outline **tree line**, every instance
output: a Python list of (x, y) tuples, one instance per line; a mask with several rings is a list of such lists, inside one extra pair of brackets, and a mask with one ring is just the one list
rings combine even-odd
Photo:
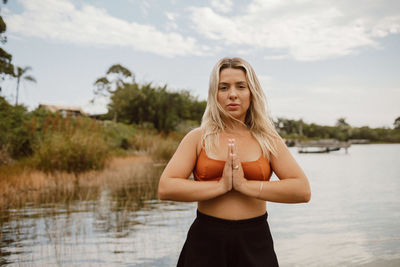
[[(198, 126), (204, 111), (205, 101), (197, 101), (187, 92), (169, 92), (165, 87), (153, 87), (149, 84), (143, 85), (132, 84), (115, 91), (114, 99), (127, 102), (121, 105), (113, 99), (110, 104), (110, 109), (103, 119), (112, 119), (117, 112), (118, 122), (103, 128), (111, 143), (111, 147), (126, 149), (130, 147), (127, 141), (135, 131), (126, 130), (128, 126), (138, 129), (149, 123), (145, 128), (154, 128), (160, 132), (167, 130), (180, 132), (180, 136), (189, 129), (179, 129), (180, 123), (186, 119), (193, 123), (193, 127)], [(56, 128), (54, 122), (57, 116), (62, 118), (61, 114), (55, 114), (39, 108), (29, 112), (26, 107), (22, 105), (12, 106), (5, 98), (0, 96), (0, 166), (8, 156), (13, 159), (17, 159), (32, 156), (40, 143), (45, 138), (46, 128), (51, 120), (52, 129)], [(301, 120), (294, 120), (283, 118), (277, 118), (274, 122), (279, 133), (283, 138), (300, 140), (311, 139), (324, 139), (331, 138), (345, 141), (351, 139), (368, 139), (372, 142), (400, 143), (400, 116), (394, 121), (394, 128), (371, 128), (367, 126), (361, 127), (352, 127), (343, 118), (339, 118), (335, 126), (326, 126), (313, 123), (306, 123)], [(85, 124), (90, 124), (92, 120), (86, 117)], [(63, 128), (59, 128), (58, 133), (64, 133)], [(158, 98), (158, 102), (150, 103)], [(124, 96), (124, 90), (128, 96)], [(113, 126), (116, 130), (111, 130)], [(140, 95), (142, 97), (134, 97)]]
[(367, 139), (374, 142), (400, 143), (400, 116), (394, 120), (393, 128), (371, 128), (367, 126), (359, 127), (353, 127), (346, 122), (345, 118), (339, 118), (334, 126), (319, 125), (314, 123), (306, 123), (302, 120), (294, 120), (282, 118), (278, 118), (275, 121), (275, 125), (279, 133), (283, 136), (290, 139), (336, 139), (342, 141), (346, 141), (350, 139)]
[(101, 118), (108, 119), (127, 124), (148, 124), (161, 132), (168, 133), (177, 129), (178, 126), (183, 123), (191, 125), (200, 124), (201, 118), (206, 106), (206, 101), (201, 101), (194, 97), (187, 90), (173, 91), (167, 89), (167, 85), (161, 86), (156, 86), (151, 83), (140, 84), (135, 81), (134, 74), (125, 67), (117, 64), (110, 67), (104, 76), (97, 79), (94, 84), (95, 88), (94, 92), (96, 96), (109, 96), (108, 113)]

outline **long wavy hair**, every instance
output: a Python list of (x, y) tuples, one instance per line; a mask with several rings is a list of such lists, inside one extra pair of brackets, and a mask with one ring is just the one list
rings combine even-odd
[(219, 143), (219, 133), (223, 131), (235, 122), (243, 123), (226, 112), (217, 100), (218, 89), (220, 72), (224, 69), (228, 68), (239, 69), (244, 71), (250, 92), (250, 105), (245, 117), (244, 123), (251, 133), (260, 145), (264, 156), (270, 160), (270, 153), (276, 156), (276, 142), (280, 137), (276, 130), (269, 114), (268, 113), (266, 97), (261, 87), (257, 77), (252, 67), (244, 59), (236, 58), (224, 58), (218, 61), (211, 72), (206, 110), (202, 117), (201, 128), (203, 129), (202, 144), (207, 152), (217, 150)]

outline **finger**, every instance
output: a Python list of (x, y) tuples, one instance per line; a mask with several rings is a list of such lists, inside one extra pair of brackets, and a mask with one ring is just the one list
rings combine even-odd
[(238, 147), (235, 142), (233, 146), (233, 151), (235, 158), (236, 161), (239, 161), (238, 152), (237, 146)]
[(232, 144), (231, 139), (228, 139), (228, 146), (227, 153), (228, 153), (225, 165), (226, 170), (227, 168), (227, 173), (231, 180), (232, 178), (232, 157), (231, 159)]
[(227, 160), (231, 159), (230, 158), (231, 150), (231, 139), (228, 139), (228, 143), (227, 156)]
[(236, 170), (237, 166), (235, 158), (236, 158), (235, 151), (235, 139), (232, 139), (231, 153), (232, 165), (232, 169), (235, 170)]
[(228, 173), (232, 173), (232, 165), (231, 150), (232, 152), (231, 145), (231, 139), (228, 139), (228, 143), (227, 156), (226, 162), (224, 168)]
[(231, 139), (230, 154), (230, 158), (231, 166), (233, 166), (234, 154), (234, 139)]
[(235, 141), (236, 140), (233, 140), (232, 145), (232, 161), (233, 169), (236, 170), (238, 169), (239, 165), (239, 163), (237, 159), (237, 147)]

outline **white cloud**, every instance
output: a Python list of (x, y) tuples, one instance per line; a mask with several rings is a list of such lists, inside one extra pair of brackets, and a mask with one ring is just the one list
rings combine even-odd
[(175, 21), (177, 16), (179, 16), (175, 13), (171, 12), (166, 12), (165, 14), (169, 20), (174, 21)]
[(178, 14), (177, 13), (167, 12), (165, 14), (168, 19), (168, 23), (166, 23), (166, 29), (169, 30), (177, 30), (178, 28), (178, 24), (176, 23), (176, 19), (178, 16)]
[[(197, 32), (207, 38), (224, 42), (226, 46), (243, 45), (265, 49), (277, 49), (287, 51), (287, 54), (297, 60), (308, 61), (332, 58), (358, 53), (362, 47), (369, 47), (378, 48), (379, 44), (376, 39), (384, 37), (390, 34), (400, 34), (400, 15), (393, 13), (388, 9), (378, 15), (374, 14), (374, 4), (369, 10), (358, 13), (354, 11), (354, 7), (333, 1), (313, 2), (305, 0), (277, 1), (279, 0), (267, 1), (256, 0), (249, 4), (243, 14), (236, 16), (222, 15), (207, 7), (190, 7), (191, 19)], [(285, 58), (283, 54), (279, 57)]]
[(268, 90), (268, 91), (272, 89), (273, 91), (273, 78), (271, 76), (263, 74), (258, 74), (257, 77), (260, 83), (262, 88), (266, 91)]
[(217, 11), (223, 13), (227, 13), (231, 11), (233, 6), (233, 4), (232, 0), (212, 0), (211, 2), (211, 6)]
[(282, 55), (270, 55), (264, 56), (264, 59), (267, 60), (278, 60), (285, 59), (289, 58), (289, 56), (285, 54), (280, 54)]
[(129, 22), (109, 15), (106, 10), (89, 5), (84, 5), (79, 9), (71, 3), (65, 0), (22, 0), (21, 2), (24, 7), (24, 12), (21, 14), (7, 14), (7, 22), (9, 33), (16, 34), (78, 44), (92, 45), (99, 46), (103, 45), (118, 46), (129, 46), (141, 51), (148, 52), (168, 57), (191, 54), (199, 55), (203, 52), (198, 46), (195, 39), (191, 37), (185, 37), (175, 32), (162, 32), (153, 26), (140, 24), (135, 22)]

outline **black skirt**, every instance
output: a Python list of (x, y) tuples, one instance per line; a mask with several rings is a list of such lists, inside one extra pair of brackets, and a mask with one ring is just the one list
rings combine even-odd
[(213, 266), (224, 267), (244, 266), (248, 267), (255, 266), (279, 266), (274, 249), (272, 238), (267, 220), (268, 215), (267, 212), (262, 216), (241, 220), (227, 220), (207, 215), (197, 210), (197, 216), (190, 228), (177, 264), (178, 267), (187, 266), (194, 267), (198, 266), (205, 267)]

